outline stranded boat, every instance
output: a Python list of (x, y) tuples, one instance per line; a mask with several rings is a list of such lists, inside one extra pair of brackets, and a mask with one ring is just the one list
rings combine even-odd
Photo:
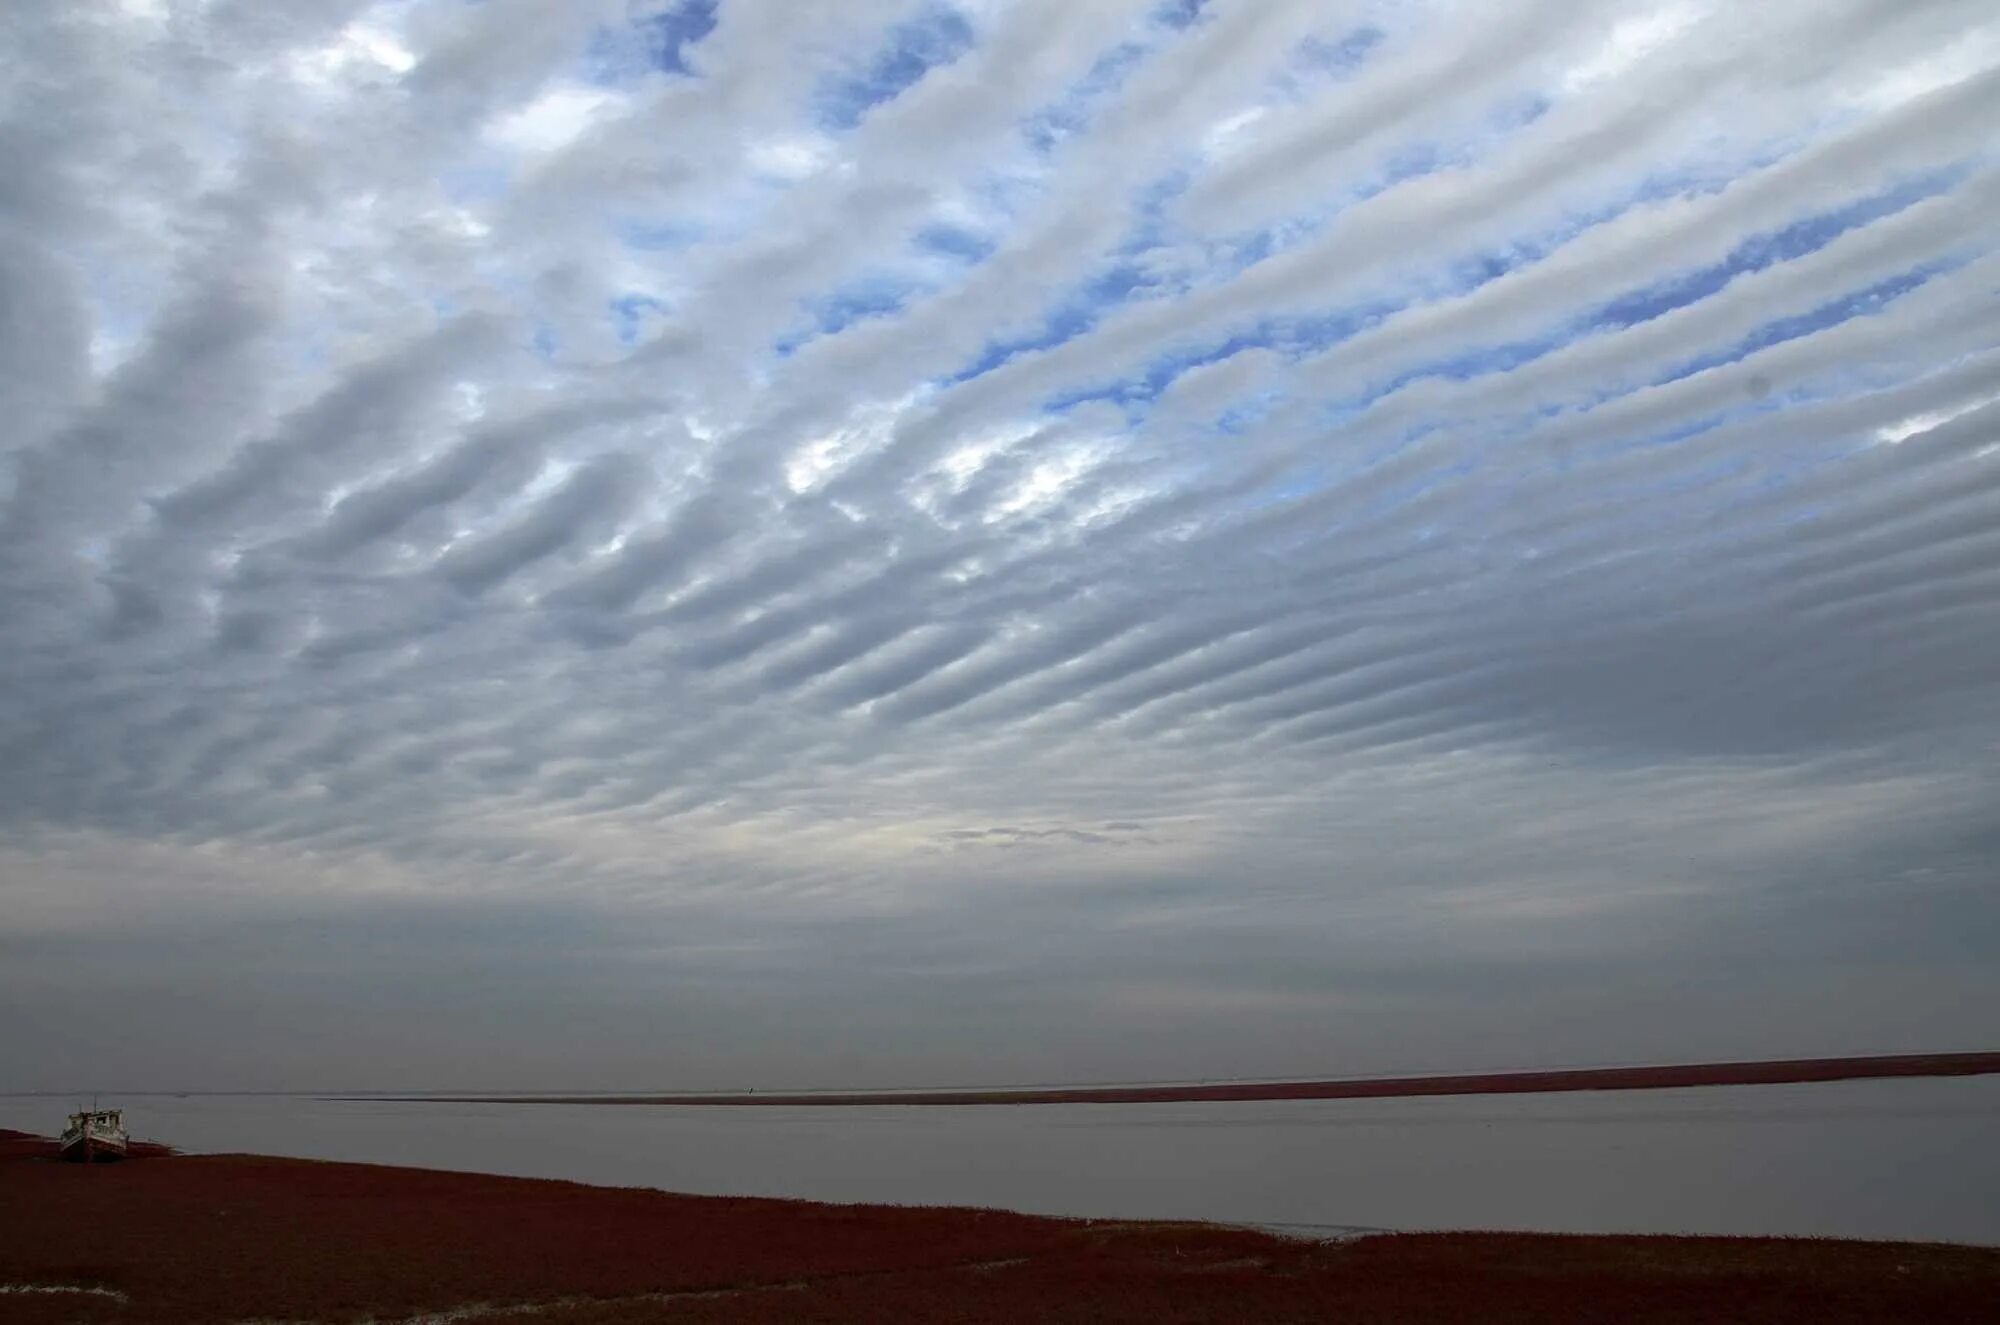
[(93, 1109), (70, 1114), (68, 1126), (60, 1137), (59, 1152), (63, 1159), (78, 1162), (109, 1162), (123, 1158), (129, 1148), (129, 1135), (123, 1123), (121, 1109)]

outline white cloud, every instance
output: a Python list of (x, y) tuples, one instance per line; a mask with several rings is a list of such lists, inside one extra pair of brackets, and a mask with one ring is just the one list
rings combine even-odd
[(2000, 393), (1991, 393), (1967, 399), (1944, 408), (1925, 411), (1901, 418), (1877, 428), (1874, 435), (1879, 442), (1898, 444), (1914, 436), (1925, 433), (2000, 400)]
[(290, 58), (289, 65), (292, 76), (299, 81), (323, 90), (338, 80), (398, 77), (411, 72), (418, 59), (389, 29), (358, 21), (345, 27), (333, 42), (319, 48), (296, 52)]
[(625, 98), (609, 89), (564, 83), (547, 89), (526, 104), (503, 113), (494, 120), (486, 132), (490, 140), (517, 151), (527, 153), (552, 154), (565, 147), (598, 122), (609, 117)]
[(1909, 101), (2000, 68), (2000, 34), (1983, 28), (1962, 33), (1945, 45), (1884, 73), (1874, 74), (1853, 97), (1861, 108), (1877, 113), (1889, 111)]
[(1564, 72), (1559, 83), (1564, 94), (1574, 95), (1627, 74), (1646, 60), (1659, 57), (1662, 52), (1670, 49), (1674, 40), (1693, 28), (1702, 15), (1702, 8), (1691, 4), (1668, 4), (1617, 22), (1600, 46)]
[(754, 143), (748, 148), (747, 161), (753, 173), (780, 181), (793, 182), (806, 179), (826, 169), (836, 158), (836, 149), (831, 141), (822, 137), (793, 137)]

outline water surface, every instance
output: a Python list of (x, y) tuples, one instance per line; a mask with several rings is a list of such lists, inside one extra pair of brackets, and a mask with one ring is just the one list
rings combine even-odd
[[(2000, 1243), (2000, 1076), (1508, 1096), (1153, 1104), (807, 1107), (512, 1105), (330, 1100), (288, 1096), (119, 1096), (135, 1135), (199, 1152), (238, 1151), (467, 1170), (707, 1193), (842, 1201), (992, 1206), (1048, 1214), (1378, 1228), (1819, 1235)], [(0, 1096), (0, 1127), (53, 1133), (71, 1100)]]

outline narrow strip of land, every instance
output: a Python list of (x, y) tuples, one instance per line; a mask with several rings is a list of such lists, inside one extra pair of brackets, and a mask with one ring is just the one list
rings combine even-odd
[(821, 1106), (1054, 1104), (1390, 1098), (1429, 1096), (1655, 1089), (1704, 1086), (1807, 1083), (1878, 1078), (1958, 1076), (2000, 1074), (2000, 1052), (1801, 1059), (1522, 1072), (1376, 1078), (1089, 1087), (823, 1093), (777, 1092), (622, 1095), (484, 1095), (367, 1097), (404, 1102), (713, 1106)]

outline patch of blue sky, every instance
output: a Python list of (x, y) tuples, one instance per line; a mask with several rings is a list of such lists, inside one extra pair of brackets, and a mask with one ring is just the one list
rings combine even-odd
[(1385, 160), (1379, 177), (1366, 186), (1365, 198), (1411, 180), (1437, 173), (1447, 168), (1463, 168), (1475, 164), (1477, 152), (1471, 143), (1452, 144), (1441, 141), (1420, 141), (1406, 144), (1394, 150)]
[(1586, 314), (1580, 325), (1589, 329), (1612, 330), (1643, 323), (1720, 291), (1737, 277), (1810, 254), (1848, 232), (1899, 212), (1925, 199), (1948, 191), (1965, 177), (1965, 167), (1957, 166), (1916, 178), (1892, 188), (1748, 238), (1719, 263), (1671, 277), (1620, 295)]
[(815, 117), (823, 129), (841, 131), (854, 129), (871, 109), (890, 101), (918, 83), (931, 69), (957, 61), (974, 43), (974, 30), (964, 15), (954, 8), (939, 4), (892, 28), (884, 45), (859, 68), (822, 81), (814, 96)]
[(1503, 98), (1494, 108), (1491, 117), (1493, 127), (1502, 131), (1515, 130), (1533, 125), (1553, 108), (1555, 101), (1546, 94), (1538, 92), (1526, 92)]
[[(1035, 154), (1045, 156), (1062, 143), (1087, 131), (1096, 105), (1117, 92), (1132, 71), (1159, 48), (1159, 41), (1132, 39), (1114, 45), (1098, 56), (1088, 71), (1056, 99), (1021, 120), (1022, 137)], [(1210, 0), (1166, 0), (1149, 14), (1149, 24), (1169, 35), (1186, 31), (1199, 23)]]
[(1267, 226), (1225, 237), (1207, 245), (1217, 273), (1227, 276), (1237, 274), (1269, 258), (1290, 242), (1287, 234), (1281, 227)]
[(1061, 143), (1086, 131), (1095, 106), (1118, 89), (1130, 73), (1153, 48), (1136, 41), (1127, 41), (1114, 46), (1098, 57), (1088, 72), (1053, 102), (1027, 116), (1021, 123), (1021, 132), (1029, 147), (1039, 155), (1047, 155)]
[[(1557, 459), (1558, 472), (1587, 467), (1592, 462), (1645, 450), (1678, 446), (1725, 427), (1738, 425), (1748, 420), (1853, 394), (1850, 383), (1822, 383), (1805, 385), (1717, 408), (1693, 419), (1683, 419), (1652, 431), (1604, 437), (1585, 447), (1563, 447)], [(1734, 452), (1719, 459), (1755, 466), (1759, 476), (1730, 500), (1747, 502), (1758, 492), (1784, 487), (1839, 459), (1862, 443), (1847, 440), (1818, 437), (1780, 451), (1761, 447), (1754, 458)]]
[(1547, 354), (1569, 342), (1570, 336), (1558, 333), (1481, 347), (1436, 361), (1421, 372), (1398, 381), (1397, 385), (1403, 385), (1419, 376), (1432, 377), (1455, 382), (1462, 382), (1481, 377), (1510, 372)]
[(687, 221), (614, 221), (612, 233), (623, 246), (640, 251), (673, 251), (687, 248), (701, 241), (707, 233), (703, 227)]
[(1622, 454), (1679, 445), (1751, 415), (1771, 412), (1779, 407), (1765, 402), (1750, 405), (1717, 409), (1694, 418), (1680, 420), (1654, 431), (1611, 439), (1600, 448), (1606, 454)]
[[(1134, 375), (1074, 388), (1049, 396), (1040, 406), (1047, 412), (1062, 413), (1090, 403), (1108, 402), (1137, 407), (1154, 401), (1186, 372), (1231, 358), (1247, 350), (1269, 349), (1294, 357), (1331, 348), (1404, 306), (1402, 301), (1378, 301), (1309, 317), (1269, 318), (1201, 346), (1159, 356)], [(1050, 348), (1061, 340), (1051, 340), (1048, 345), (989, 346), (987, 356), (964, 375), (977, 376), (1025, 349)], [(1050, 335), (1065, 330), (1051, 323)], [(1351, 403), (1357, 408), (1367, 400)]]
[(1237, 436), (1248, 432), (1267, 417), (1285, 397), (1282, 389), (1270, 388), (1251, 395), (1239, 398), (1226, 405), (1211, 422), (1218, 433), (1228, 436)]
[(1407, 144), (1390, 153), (1379, 171), (1328, 194), (1326, 200), (1312, 209), (1246, 230), (1227, 234), (1209, 241), (1210, 250), (1222, 259), (1213, 274), (1226, 279), (1321, 232), (1343, 213), (1402, 183), (1446, 169), (1471, 165), (1477, 156), (1472, 143), (1450, 144), (1430, 141)]
[[(1506, 246), (1458, 259), (1444, 267), (1442, 291), (1454, 295), (1466, 294), (1485, 282), (1543, 258), (1593, 228), (1620, 217), (1637, 206), (1679, 197), (1714, 194), (1734, 181), (1780, 160), (1796, 145), (1776, 149), (1766, 145), (1746, 157), (1688, 163), (1646, 174), (1630, 187), (1571, 210), (1558, 224), (1535, 234), (1517, 237)], [(1495, 126), (1509, 131), (1529, 124), (1550, 104), (1539, 98), (1533, 104), (1541, 109)], [(1393, 179), (1356, 196), (1364, 199), (1393, 183)], [(1452, 157), (1447, 164), (1464, 164), (1465, 157)], [(1589, 314), (1578, 325), (1587, 326)]]
[(1078, 291), (1078, 317), (1087, 318), (1093, 313), (1126, 301), (1137, 291), (1147, 285), (1149, 278), (1144, 269), (1131, 263), (1121, 263), (1102, 272), (1084, 284)]
[(1308, 102), (1328, 85), (1345, 81), (1362, 68), (1387, 40), (1387, 32), (1373, 25), (1363, 25), (1332, 36), (1310, 35), (1294, 46), (1283, 63), (1269, 79), (1269, 89), (1274, 98), (1298, 104)]
[(717, 0), (679, 0), (663, 10), (636, 21), (645, 38), (647, 48), (655, 67), (670, 73), (689, 74), (691, 70), (686, 58), (688, 50), (708, 36), (717, 25)]
[(1310, 35), (1300, 42), (1294, 52), (1294, 63), (1325, 76), (1344, 78), (1359, 70), (1388, 37), (1384, 30), (1373, 25), (1362, 25), (1332, 39)]
[(1962, 257), (1934, 261), (1828, 301), (1804, 313), (1772, 320), (1731, 345), (1690, 358), (1658, 375), (1651, 384), (1662, 385), (1741, 360), (1772, 346), (1807, 337), (1858, 317), (1872, 315), (1938, 276), (1965, 264)]
[(1163, 0), (1153, 10), (1150, 16), (1153, 21), (1163, 26), (1177, 30), (1188, 28), (1199, 21), (1210, 0)]
[[(945, 385), (956, 385), (992, 371), (1018, 355), (1051, 349), (1092, 329), (1110, 309), (1141, 295), (1152, 297), (1168, 291), (1157, 275), (1142, 265), (1128, 260), (1114, 263), (1073, 289), (1049, 310), (1039, 330), (1026, 335), (989, 341), (972, 363), (943, 379)], [(1109, 394), (1097, 399), (1114, 399)]]
[(1506, 250), (1491, 250), (1472, 254), (1456, 260), (1447, 267), (1445, 275), (1448, 290), (1455, 294), (1469, 292), (1518, 268), (1546, 256), (1546, 251), (1533, 244)]
[[(1459, 296), (1551, 252), (1585, 230), (1627, 210), (1664, 182), (1648, 179), (1637, 188), (1543, 234), (1519, 239), (1509, 246), (1467, 255), (1444, 266), (1436, 279), (1397, 296), (1381, 296), (1315, 315), (1266, 320), (1200, 347), (1157, 358), (1133, 377), (1082, 387), (1049, 397), (1042, 407), (1058, 413), (1093, 401), (1134, 405), (1152, 401), (1183, 373), (1250, 348), (1271, 348), (1295, 357), (1324, 351), (1409, 305), (1419, 294)], [(1425, 141), (1405, 145), (1389, 156), (1379, 173), (1352, 187), (1344, 197), (1325, 211), (1230, 237), (1206, 246), (1212, 260), (1204, 279), (1228, 280), (1313, 234), (1344, 210), (1406, 181), (1474, 162), (1480, 143)], [(1093, 328), (1110, 306), (1128, 300), (1133, 291), (1100, 288), (1077, 291), (1053, 308), (1038, 334), (989, 343), (975, 361), (945, 381), (955, 384), (993, 370), (1017, 354), (1050, 349)], [(1476, 349), (1414, 368), (1349, 403), (1358, 408), (1425, 376), (1446, 376), (1458, 380), (1517, 367), (1574, 339), (1577, 329), (1565, 328), (1534, 338)], [(1186, 175), (1176, 172), (1158, 179), (1137, 199), (1138, 222), (1115, 252), (1129, 258), (1157, 241), (1165, 202), (1187, 185)], [(1530, 114), (1501, 128), (1517, 128), (1533, 119)]]
[(594, 83), (607, 86), (627, 85), (651, 73), (691, 77), (693, 70), (688, 61), (689, 52), (714, 30), (717, 24), (718, 0), (676, 0), (635, 15), (621, 27), (599, 27), (593, 34), (585, 53), (585, 78)]
[(638, 342), (649, 315), (664, 316), (668, 311), (667, 305), (656, 297), (640, 294), (628, 294), (608, 301), (608, 309), (614, 323), (620, 343), (629, 347)]
[[(1194, 369), (1226, 360), (1247, 350), (1268, 349), (1293, 357), (1324, 350), (1368, 328), (1403, 306), (1402, 301), (1380, 300), (1321, 315), (1299, 318), (1269, 318), (1209, 343), (1156, 358), (1133, 376), (1081, 386), (1049, 396), (1040, 405), (1049, 413), (1062, 413), (1088, 404), (1104, 402), (1135, 408), (1150, 405), (1181, 376)], [(1358, 409), (1364, 402), (1349, 402), (1340, 407)], [(997, 347), (989, 346), (988, 359)]]
[(965, 228), (988, 228), (996, 233), (1035, 214), (1049, 198), (1046, 172), (1040, 169), (1023, 170), (1013, 167), (1018, 163), (1005, 161), (1004, 157), (983, 165), (975, 164), (969, 173), (956, 182), (956, 200), (961, 209), (952, 213)]
[[(1426, 377), (1458, 381), (1511, 371), (1585, 336), (1636, 325), (1720, 291), (1735, 277), (1810, 253), (1848, 231), (1893, 214), (1948, 189), (1965, 176), (1961, 166), (1915, 178), (1893, 188), (1748, 239), (1720, 263), (1630, 291), (1536, 336), (1474, 348), (1415, 366), (1376, 385), (1356, 403), (1368, 404)], [(1655, 176), (1628, 195), (1548, 234), (1522, 239), (1509, 248), (1470, 255), (1446, 266), (1443, 285), (1451, 295), (1463, 295), (1527, 263), (1541, 259), (1578, 235), (1646, 199), (1680, 192), (1688, 176)], [(1329, 315), (1317, 336), (1310, 320), (1299, 323), (1285, 348), (1296, 353), (1327, 349), (1361, 328), (1353, 322), (1355, 309)], [(1776, 339), (1719, 352), (1723, 357), (1696, 359), (1662, 380), (1669, 381), (1749, 354)], [(1798, 319), (1801, 336), (1825, 326), (1814, 319), (1836, 317), (1837, 302)], [(1889, 299), (1915, 285), (1889, 291), (1890, 281), (1881, 293)], [(1793, 337), (1773, 330), (1779, 340)]]
[[(1040, 402), (1040, 409), (1046, 414), (1062, 414), (1092, 404), (1114, 404), (1134, 412), (1157, 398), (1158, 392), (1143, 379), (1126, 378), (1081, 385), (1051, 394)], [(1218, 354), (1204, 363), (1227, 356)]]
[[(1043, 402), (1043, 409), (1059, 413), (1096, 400), (1132, 405), (1153, 402), (1186, 372), (1228, 359), (1247, 350), (1268, 349), (1293, 358), (1323, 351), (1377, 324), (1406, 305), (1406, 300), (1383, 298), (1316, 315), (1265, 319), (1207, 344), (1158, 357), (1133, 376), (1058, 393)], [(1339, 412), (1353, 412), (1366, 405), (1367, 399), (1335, 405)]]
[(925, 288), (921, 283), (902, 277), (880, 275), (851, 282), (821, 299), (808, 301), (806, 308), (810, 323), (806, 328), (787, 334), (773, 346), (779, 357), (787, 357), (810, 340), (823, 336), (834, 335), (863, 320), (893, 316), (903, 311), (910, 297)]
[(1133, 197), (1133, 216), (1130, 228), (1109, 251), (1112, 256), (1121, 260), (1142, 261), (1149, 251), (1161, 248), (1167, 241), (1171, 229), (1167, 216), (1168, 204), (1187, 189), (1192, 176), (1186, 169), (1169, 170), (1157, 179), (1135, 190)]
[(969, 266), (981, 262), (993, 252), (996, 245), (993, 239), (963, 227), (939, 223), (925, 227), (912, 237), (912, 243), (921, 253), (948, 258)]
[[(1202, 246), (1202, 262), (1172, 266), (1148, 258), (1163, 251), (1168, 203), (1189, 185), (1185, 171), (1170, 171), (1135, 191), (1133, 225), (1108, 252), (1109, 264), (1057, 300), (1046, 312), (1041, 328), (1027, 334), (990, 340), (970, 363), (942, 380), (946, 386), (961, 383), (996, 369), (1019, 354), (1050, 350), (1093, 329), (1113, 309), (1138, 300), (1175, 297), (1205, 280), (1226, 279), (1257, 263), (1284, 245), (1280, 230), (1269, 229), (1232, 241)], [(1137, 380), (1055, 398), (1048, 407), (1063, 410), (1090, 401), (1147, 401), (1181, 372), (1252, 346), (1270, 345), (1275, 334), (1266, 327), (1248, 335), (1227, 337), (1167, 368), (1155, 363)]]
[[(1348, 307), (1319, 314), (1291, 317), (1266, 323), (1254, 338), (1254, 343), (1270, 347), (1294, 358), (1322, 352), (1376, 325), (1408, 305), (1406, 300), (1386, 297), (1361, 302)], [(1164, 377), (1157, 366), (1147, 374), (1163, 390), (1179, 372)]]
[[(1136, 375), (1077, 387), (1051, 395), (1040, 403), (1043, 410), (1056, 415), (1094, 403), (1116, 403), (1139, 418), (1181, 376), (1194, 369), (1224, 361), (1248, 350), (1268, 349), (1295, 358), (1306, 352), (1322, 350), (1368, 328), (1404, 305), (1384, 300), (1312, 318), (1266, 319), (1214, 342), (1156, 358)], [(1330, 402), (1325, 409), (1329, 426), (1363, 409), (1367, 401)], [(1242, 417), (1254, 417), (1256, 402), (1238, 402), (1223, 412), (1223, 418), (1242, 407), (1251, 410)]]
[(1794, 134), (1789, 136), (1767, 137), (1744, 143), (1725, 142), (1712, 146), (1708, 154), (1695, 154), (1645, 174), (1631, 193), (1632, 202), (1652, 202), (1678, 196), (1704, 196), (1718, 193), (1733, 183), (1787, 159), (1819, 140), (1811, 134)]

